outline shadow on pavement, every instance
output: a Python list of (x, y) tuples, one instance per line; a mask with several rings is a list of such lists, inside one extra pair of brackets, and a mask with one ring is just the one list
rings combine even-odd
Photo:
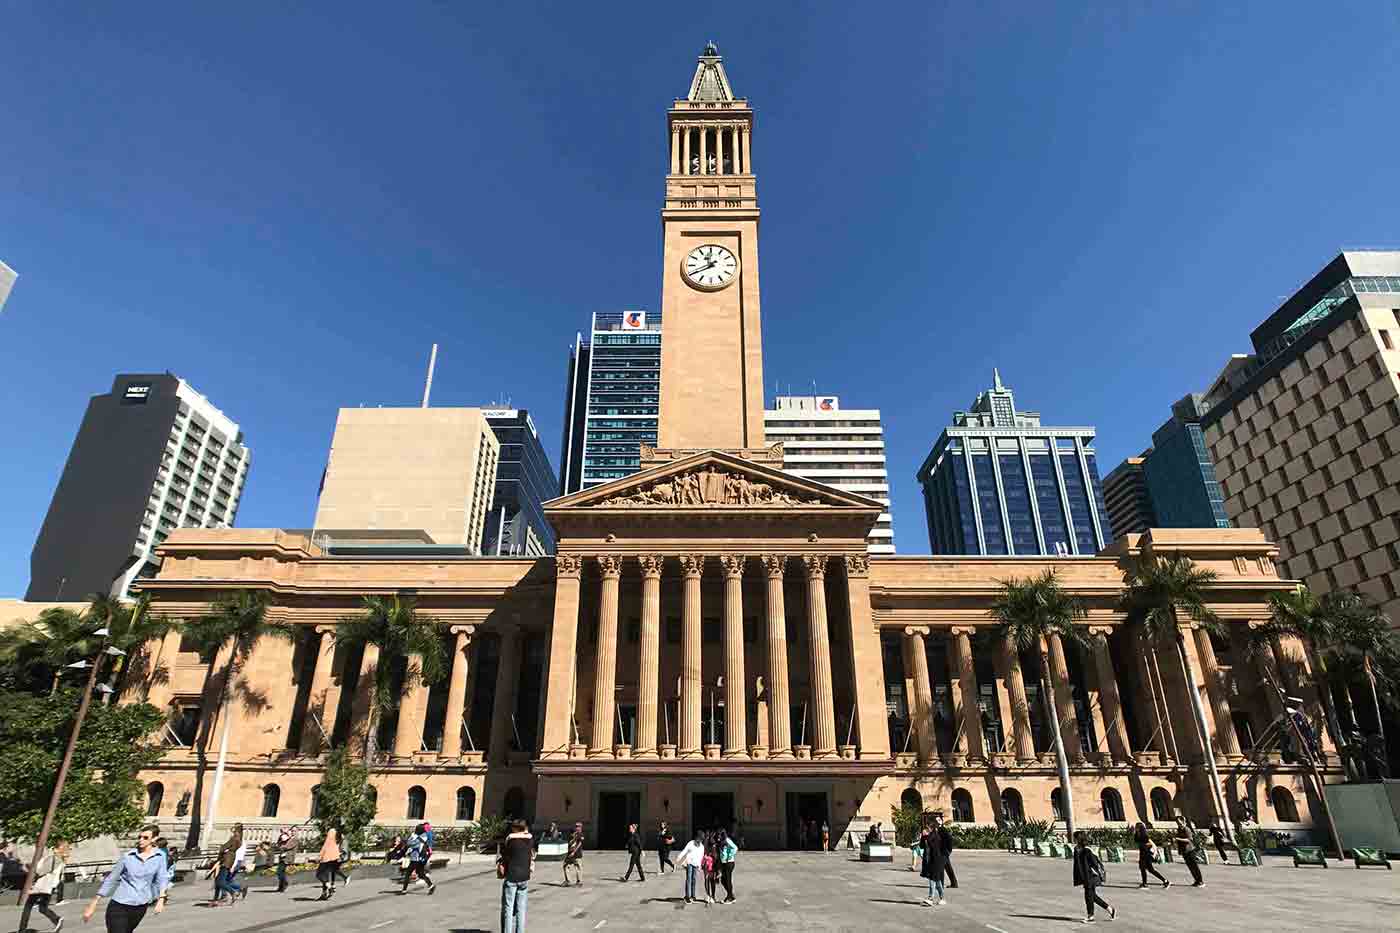
[(1078, 924), (1082, 923), (1083, 918), (1058, 915), (1038, 915), (1016, 914), (1009, 914), (1006, 916), (1017, 918), (1059, 921)]
[(880, 903), (914, 907), (922, 907), (923, 905), (917, 901), (896, 900), (886, 899), (869, 899), (869, 903)]

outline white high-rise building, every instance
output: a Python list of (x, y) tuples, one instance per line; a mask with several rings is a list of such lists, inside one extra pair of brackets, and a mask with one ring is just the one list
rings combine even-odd
[(876, 409), (841, 409), (837, 396), (789, 396), (775, 398), (775, 408), (764, 411), (766, 443), (782, 443), (784, 447), (784, 468), (787, 472), (866, 496), (884, 503), (885, 508), (867, 539), (869, 554), (891, 554), (895, 552), (889, 504), (890, 498), (880, 411)]

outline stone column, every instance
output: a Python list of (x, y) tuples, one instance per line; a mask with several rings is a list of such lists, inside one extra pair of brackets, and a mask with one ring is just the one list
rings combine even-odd
[(360, 753), (367, 747), (365, 744), (372, 730), (377, 732), (378, 719), (382, 712), (376, 709), (374, 701), (375, 685), (379, 661), (379, 646), (372, 644), (365, 644), (363, 652), (360, 674), (352, 707), (352, 734), (359, 747), (355, 752)]
[[(172, 701), (175, 672), (182, 636), (180, 628), (174, 628), (162, 638), (149, 641), (143, 647), (145, 654), (145, 667), (139, 683), (133, 683), (123, 694), (123, 702), (143, 701), (163, 711)], [(160, 672), (164, 669), (164, 677)]]
[(707, 130), (706, 126), (702, 124), (698, 129), (699, 143), (699, 165), (700, 169), (699, 174), (704, 175), (708, 174), (708, 166), (707, 161), (708, 149)]
[(911, 668), (914, 685), (914, 706), (911, 719), (916, 732), (919, 758), (927, 763), (937, 755), (936, 734), (933, 725), (933, 704), (932, 691), (925, 639), (929, 632), (926, 626), (910, 626), (905, 628), (905, 656)]
[(596, 645), (592, 721), (588, 753), (589, 757), (612, 757), (614, 731), (618, 610), (621, 558), (617, 556), (601, 556), (597, 558), (602, 577), (597, 640)]
[(727, 758), (748, 757), (747, 740), (747, 706), (746, 699), (742, 594), (743, 572), (748, 558), (741, 555), (726, 555), (720, 558), (724, 574), (724, 638), (726, 719), (723, 755)]
[(1036, 758), (1029, 706), (1018, 652), (1013, 642), (1008, 638), (1003, 638), (1001, 646), (1007, 691), (1010, 699), (1013, 746), (1018, 761), (1030, 761)]
[(1067, 755), (1071, 761), (1080, 762), (1084, 760), (1077, 719), (1074, 711), (1072, 690), (1062, 641), (1058, 635), (1052, 634), (1048, 638), (1054, 704), (1060, 721), (1062, 736)]
[(462, 738), (470, 664), (468, 654), (475, 625), (453, 625), (449, 631), (456, 637), (450, 665), (448, 698), (444, 723), (442, 756), (450, 758), (459, 758), (462, 752)]
[(813, 759), (836, 755), (835, 723), (832, 688), (831, 662), (824, 579), (828, 557), (824, 555), (807, 555), (803, 558), (807, 581), (807, 599), (811, 677), (811, 702), (815, 733), (812, 751)]
[(632, 755), (638, 758), (657, 758), (660, 634), (660, 580), (665, 558), (659, 556), (644, 556), (639, 558), (642, 574), (642, 607), (640, 627), (637, 730)]
[(405, 695), (400, 697), (393, 752), (397, 757), (407, 757), (420, 750), (422, 744), (423, 716), (426, 706), (428, 687), (422, 680), (420, 660), (410, 656), (406, 667), (404, 684), (407, 689)]
[(690, 174), (691, 134), (692, 127), (685, 125), (682, 128), (682, 141), (681, 146), (682, 152), (681, 156), (682, 160), (682, 165), (681, 174)]
[(555, 557), (556, 574), (553, 615), (551, 628), (544, 719), (544, 736), (541, 752), (542, 759), (567, 758), (573, 737), (577, 637), (582, 558), (575, 554), (561, 554)]
[(1194, 632), (1196, 652), (1201, 664), (1201, 673), (1204, 679), (1213, 716), (1218, 750), (1228, 757), (1239, 757), (1241, 753), (1235, 732), (1232, 712), (1210, 634), (1203, 628), (1197, 626)]
[(747, 174), (752, 174), (752, 170), (750, 152), (750, 141), (751, 133), (749, 127), (746, 125), (741, 127), (741, 140), (743, 167), (743, 172)]
[(670, 149), (671, 161), (671, 175), (679, 174), (678, 170), (678, 166), (680, 159), (680, 133), (678, 124), (672, 124), (671, 129), (671, 145)]
[(788, 557), (781, 555), (766, 555), (762, 558), (767, 580), (767, 703), (769, 719), (769, 758), (791, 758), (790, 709), (784, 590), (784, 572)]
[[(315, 755), (330, 747), (330, 736), (334, 729), (341, 688), (333, 682), (333, 668), (336, 650), (333, 625), (317, 625), (314, 631), (320, 638), (307, 707), (307, 722), (303, 725), (301, 747), (303, 754)], [(325, 736), (310, 717), (314, 712), (325, 730)]]
[(1132, 755), (1113, 663), (1107, 639), (1114, 632), (1111, 626), (1094, 626), (1089, 629), (1093, 644), (1098, 696), (1103, 718), (1108, 749), (1114, 759), (1120, 761), (1132, 761)]
[(493, 719), (489, 742), (489, 761), (503, 763), (508, 761), (514, 730), (513, 714), (515, 710), (517, 686), (519, 681), (519, 661), (520, 633), (517, 620), (512, 620), (512, 627), (501, 633), (501, 646), (493, 702)]
[(850, 623), (849, 637), (859, 744), (859, 759), (888, 759), (890, 755), (885, 681), (879, 633), (872, 621), (869, 587), (869, 556), (863, 553), (844, 556), (847, 610)]
[(703, 555), (685, 555), (680, 558), (683, 572), (682, 663), (681, 707), (679, 732), (680, 740), (679, 756), (689, 758), (702, 756), (701, 735), (702, 701), (701, 678), (702, 657), (701, 652), (701, 580), (704, 563)]
[(953, 626), (949, 631), (956, 682), (961, 695), (962, 731), (964, 738), (960, 749), (974, 759), (986, 758), (981, 722), (980, 699), (969, 637), (975, 632), (975, 628), (968, 626)]

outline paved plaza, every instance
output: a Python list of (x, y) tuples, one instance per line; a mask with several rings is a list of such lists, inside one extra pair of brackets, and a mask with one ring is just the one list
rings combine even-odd
[[(737, 903), (730, 905), (682, 905), (680, 876), (648, 874), (647, 882), (619, 883), (616, 878), (627, 862), (625, 852), (589, 852), (582, 888), (559, 886), (559, 865), (540, 863), (529, 892), (528, 928), (539, 931), (812, 930), (863, 931), (926, 929), (1018, 933), (1066, 928), (1082, 919), (1082, 894), (1071, 886), (1068, 862), (994, 852), (957, 852), (955, 862), (962, 887), (950, 892), (947, 907), (920, 907), (926, 888), (906, 864), (862, 864), (845, 850), (827, 855), (767, 852), (741, 853), (735, 875)], [(1270, 860), (1263, 869), (1208, 865), (1207, 887), (1193, 890), (1182, 864), (1160, 866), (1174, 888), (1138, 890), (1136, 868), (1128, 864), (1109, 866), (1111, 884), (1103, 893), (1120, 911), (1113, 930), (1296, 931), (1323, 925), (1330, 932), (1396, 930), (1400, 919), (1400, 873), (1334, 864), (1330, 869), (1293, 869), (1287, 860)], [(278, 929), (303, 933), (404, 933), (496, 931), (499, 926), (499, 886), (491, 859), (480, 856), (435, 874), (440, 886), (433, 897), (420, 887), (401, 897), (386, 879), (358, 879), (328, 902), (316, 902), (314, 885), (297, 885), (281, 897), (259, 888), (235, 908), (210, 909), (191, 902), (207, 886), (181, 886), (174, 905), (162, 915), (148, 914), (140, 933), (253, 933)], [(80, 925), (81, 903), (71, 900), (61, 907), (67, 933), (100, 928), (100, 914), (87, 929)], [(19, 914), (9, 906), (0, 915), (0, 929), (14, 930)], [(49, 924), (36, 915), (33, 927), (46, 932)]]

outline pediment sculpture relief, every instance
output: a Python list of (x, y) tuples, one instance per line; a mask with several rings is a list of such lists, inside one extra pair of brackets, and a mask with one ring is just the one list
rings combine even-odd
[(780, 506), (821, 505), (822, 501), (817, 498), (800, 498), (766, 483), (754, 482), (741, 475), (719, 470), (712, 466), (704, 470), (692, 471), (675, 475), (623, 495), (607, 499), (599, 504), (603, 507), (742, 505), (776, 505)]

